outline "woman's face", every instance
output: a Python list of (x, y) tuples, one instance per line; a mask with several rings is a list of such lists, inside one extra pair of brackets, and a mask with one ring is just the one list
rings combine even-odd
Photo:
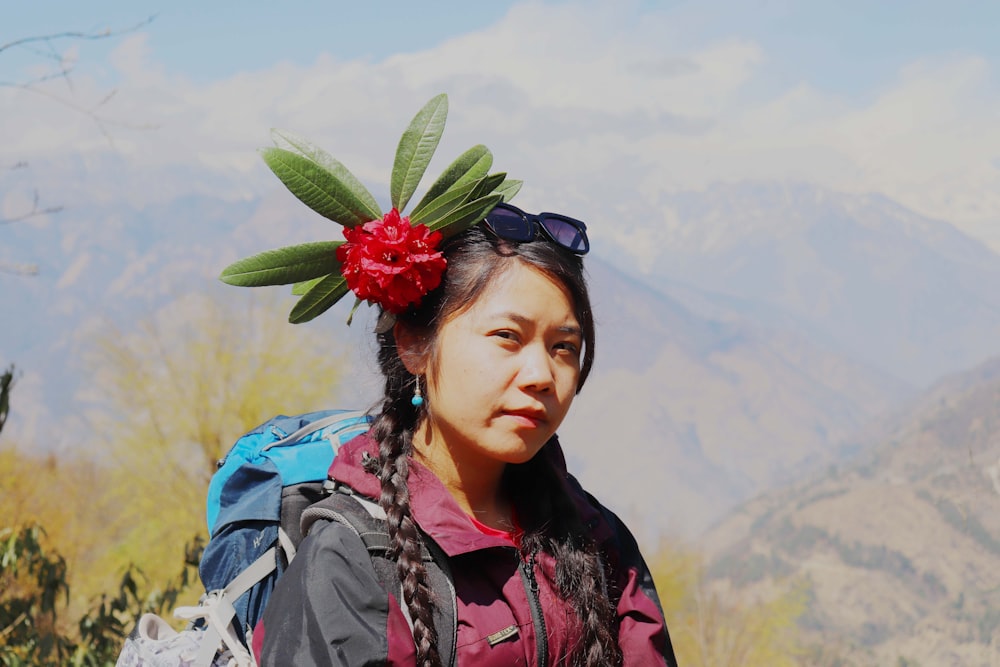
[(431, 367), (426, 369), (426, 395), (428, 415), (420, 429), (433, 447), (444, 446), (459, 464), (522, 463), (532, 458), (553, 435), (567, 413), (577, 389), (583, 340), (570, 295), (561, 284), (529, 265), (516, 261), (483, 291), (475, 303), (442, 323)]

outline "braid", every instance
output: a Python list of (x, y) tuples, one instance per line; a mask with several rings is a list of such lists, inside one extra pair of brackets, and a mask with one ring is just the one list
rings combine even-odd
[[(381, 483), (380, 506), (385, 510), (390, 543), (387, 558), (397, 561), (397, 573), (402, 586), (403, 599), (413, 623), (413, 634), (419, 667), (438, 667), (442, 664), (437, 647), (437, 634), (433, 618), (434, 602), (422, 556), (421, 539), (416, 525), (411, 517), (410, 498), (407, 484), (412, 433), (417, 419), (416, 410), (403, 394), (408, 383), (400, 380), (405, 373), (386, 373), (386, 390), (381, 412), (372, 425), (371, 435), (379, 444), (379, 455), (375, 472)], [(380, 354), (382, 364), (394, 365), (389, 355)]]
[(539, 550), (554, 555), (556, 566), (556, 587), (560, 596), (572, 604), (581, 627), (581, 641), (573, 650), (569, 663), (575, 667), (617, 666), (622, 664), (623, 657), (617, 640), (616, 613), (611, 597), (616, 593), (607, 589), (607, 579), (597, 547), (582, 522), (577, 508), (565, 490), (565, 486), (543, 451), (525, 464), (508, 466), (508, 483), (518, 489), (521, 497), (533, 499), (530, 513), (532, 526), (522, 538), (522, 552), (526, 556)]

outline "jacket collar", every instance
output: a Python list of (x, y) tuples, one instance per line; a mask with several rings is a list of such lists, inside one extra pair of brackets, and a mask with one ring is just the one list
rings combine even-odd
[[(425, 534), (430, 535), (447, 556), (452, 557), (488, 548), (501, 547), (511, 548), (509, 542), (497, 537), (486, 535), (477, 529), (470, 518), (458, 505), (450, 493), (433, 472), (412, 458), (409, 465), (408, 485), (413, 519)], [(348, 486), (359, 494), (377, 500), (381, 494), (381, 486), (377, 477), (365, 470), (363, 462), (370, 457), (378, 458), (378, 444), (365, 433), (353, 439), (340, 448), (330, 469), (331, 478)], [(601, 518), (599, 510), (584, 497), (579, 486), (566, 471), (565, 460), (557, 439), (553, 438), (538, 455), (548, 456), (581, 513), (582, 520), (591, 530), (594, 537), (600, 542), (610, 534), (610, 528)]]

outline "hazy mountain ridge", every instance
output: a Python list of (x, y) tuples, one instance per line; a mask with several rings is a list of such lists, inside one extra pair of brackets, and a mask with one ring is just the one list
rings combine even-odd
[(866, 452), (851, 463), (788, 488), (772, 491), (744, 505), (707, 533), (703, 542), (711, 555), (709, 570), (723, 586), (751, 595), (766, 591), (778, 583), (803, 576), (810, 582), (812, 599), (805, 625), (821, 636), (840, 643), (861, 664), (893, 664), (899, 655), (926, 664), (994, 665), (1000, 658), (1000, 488), (1000, 358), (942, 380), (900, 412), (869, 428)]
[[(593, 375), (560, 432), (573, 460), (575, 443), (591, 443), (585, 455), (579, 456), (584, 481), (636, 522), (660, 521), (658, 527), (685, 532), (696, 531), (741, 500), (824, 461), (838, 460), (840, 440), (903, 397), (907, 388), (814, 343), (787, 332), (773, 331), (742, 321), (718, 322), (701, 318), (663, 294), (603, 262), (590, 261), (595, 312), (599, 322), (598, 359)], [(651, 506), (666, 508), (660, 513), (648, 511)]]
[[(75, 410), (74, 395), (85, 378), (85, 354), (93, 333), (109, 321), (126, 330), (170, 301), (192, 292), (214, 292), (222, 298), (228, 288), (216, 280), (221, 267), (244, 253), (240, 245), (259, 246), (258, 231), (244, 222), (268, 201), (236, 203), (194, 196), (136, 208), (124, 200), (101, 204), (94, 202), (72, 204), (59, 214), (12, 226), (4, 242), (21, 261), (33, 261), (40, 267), (37, 277), (1, 276), (6, 314), (0, 333), (0, 360), (17, 364), (20, 374), (5, 438), (37, 439), (49, 448), (67, 444), (68, 434), (61, 422)], [(277, 218), (270, 227), (288, 227), (288, 218)]]
[(911, 384), (925, 385), (945, 373), (974, 365), (1000, 351), (1000, 256), (946, 223), (920, 216), (882, 196), (839, 194), (804, 184), (741, 183), (715, 185), (704, 191), (663, 195), (664, 223), (656, 241), (655, 261), (645, 264), (645, 273), (665, 290), (702, 312), (721, 317), (735, 309), (740, 316), (771, 323), (782, 320), (782, 326), (842, 350), (845, 354)]

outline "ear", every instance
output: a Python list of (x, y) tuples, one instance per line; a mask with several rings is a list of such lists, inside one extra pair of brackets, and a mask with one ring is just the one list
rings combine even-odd
[(393, 328), (393, 334), (399, 356), (408, 372), (415, 376), (424, 375), (426, 371), (427, 359), (425, 341), (423, 337), (410, 328), (397, 321)]

